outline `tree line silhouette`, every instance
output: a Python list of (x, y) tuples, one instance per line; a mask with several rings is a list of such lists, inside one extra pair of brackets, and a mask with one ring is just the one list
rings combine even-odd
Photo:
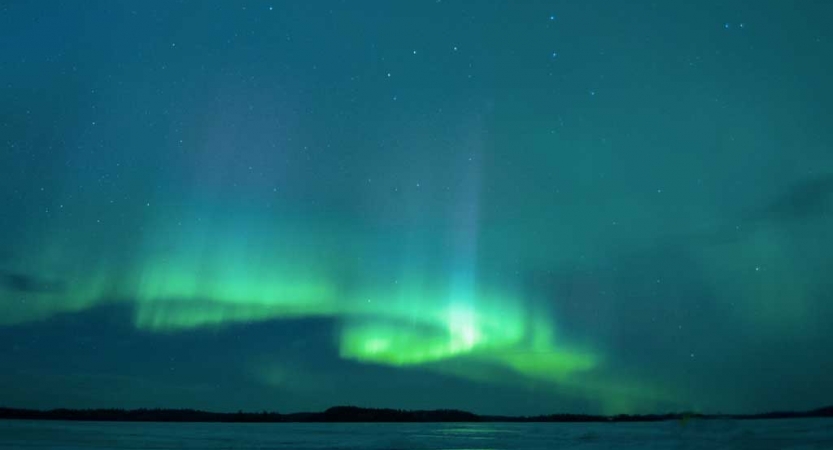
[(833, 417), (833, 406), (806, 411), (782, 411), (753, 414), (705, 414), (685, 412), (658, 414), (632, 415), (625, 414), (612, 416), (577, 414), (558, 414), (525, 416), (478, 415), (470, 412), (452, 409), (420, 410), (365, 408), (353, 406), (336, 406), (321, 412), (307, 412), (283, 414), (276, 412), (240, 412), (234, 413), (212, 412), (189, 409), (63, 409), (40, 410), (0, 407), (0, 419), (90, 421), (133, 422), (214, 422), (247, 423), (312, 422), (652, 422), (672, 420), (707, 419), (728, 419), (741, 420), (795, 418)]

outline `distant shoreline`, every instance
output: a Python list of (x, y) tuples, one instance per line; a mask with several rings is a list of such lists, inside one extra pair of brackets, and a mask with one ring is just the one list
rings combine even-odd
[(23, 420), (130, 422), (169, 422), (174, 423), (195, 422), (228, 423), (344, 423), (351, 422), (382, 423), (475, 422), (532, 422), (593, 423), (654, 422), (674, 420), (683, 421), (694, 419), (720, 419), (743, 420), (805, 418), (833, 418), (833, 406), (806, 411), (780, 411), (755, 414), (704, 414), (683, 412), (662, 414), (618, 415), (555, 414), (531, 416), (480, 415), (465, 411), (445, 409), (435, 410), (408, 410), (365, 408), (350, 406), (336, 406), (321, 412), (282, 413), (272, 412), (249, 412), (223, 413), (186, 409), (63, 409), (41, 410), (0, 407), (0, 419)]

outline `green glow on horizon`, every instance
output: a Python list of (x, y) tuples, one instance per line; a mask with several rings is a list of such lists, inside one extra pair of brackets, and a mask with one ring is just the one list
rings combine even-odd
[(353, 280), (336, 277), (342, 256), (323, 261), (304, 252), (316, 236), (280, 233), (242, 237), (234, 233), (235, 227), (214, 229), (205, 226), (188, 235), (174, 230), (160, 231), (131, 266), (116, 268), (104, 266), (78, 274), (64, 295), (26, 294), (37, 306), (15, 307), (16, 316), (5, 316), (5, 322), (32, 320), (63, 312), (80, 311), (107, 302), (118, 301), (133, 306), (135, 327), (146, 331), (168, 333), (265, 321), (320, 317), (334, 320), (339, 330), (336, 345), (340, 358), (363, 363), (405, 368), (412, 367), (486, 383), (535, 383), (553, 390), (566, 389), (585, 395), (616, 398), (615, 404), (631, 406), (638, 403), (640, 395), (651, 397), (651, 391), (613, 395), (615, 381), (591, 382), (603, 367), (604, 356), (592, 348), (576, 346), (560, 337), (551, 313), (533, 306), (542, 302), (519, 289), (501, 289), (500, 280), (488, 285), (477, 278), (470, 258), (460, 256), (459, 270), (426, 272), (422, 263), (406, 264), (398, 269), (380, 266), (361, 270)]
[(138, 327), (160, 330), (190, 329), (205, 326), (283, 318), (323, 315), (334, 315), (337, 311), (333, 286), (325, 281), (297, 280), (293, 282), (284, 282), (280, 280), (296, 278), (290, 274), (277, 271), (271, 276), (267, 271), (218, 271), (208, 277), (202, 276), (196, 267), (175, 268), (165, 264), (144, 270), (136, 297), (136, 323)]
[(421, 364), (494, 348), (499, 348), (516, 343), (522, 336), (522, 325), (509, 319), (501, 322), (499, 317), (476, 311), (472, 308), (454, 305), (420, 316), (409, 322), (378, 317), (362, 320), (357, 323), (349, 322), (343, 326), (341, 338), (340, 353), (342, 357), (364, 361), (399, 366)]

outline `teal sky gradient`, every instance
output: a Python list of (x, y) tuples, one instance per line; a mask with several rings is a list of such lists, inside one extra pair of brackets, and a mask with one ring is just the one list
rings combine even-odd
[(204, 2), (14, 2), (0, 7), (0, 404), (21, 407), (171, 407), (297, 411), (343, 404), (403, 408), (460, 408), (482, 413), (529, 414), (563, 412), (620, 413), (684, 410), (738, 412), (815, 407), (833, 401), (828, 375), (833, 369), (829, 264), (833, 243), (833, 138), (828, 105), (833, 104), (830, 18), (833, 6), (827, 2), (525, 2), (428, 1)]

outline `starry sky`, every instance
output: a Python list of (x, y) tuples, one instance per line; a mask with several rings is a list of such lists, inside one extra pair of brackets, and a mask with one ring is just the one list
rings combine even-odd
[(306, 411), (342, 404), (402, 408), (458, 408), (486, 414), (632, 413), (680, 410), (736, 412), (812, 408), (833, 402), (833, 347), (830, 254), (833, 249), (833, 84), (832, 2), (775, 0), (671, 2), (436, 0), (382, 1), (94, 1), (2, 2), (0, 16), (0, 404), (18, 407), (180, 407), (227, 411), (247, 410)]

